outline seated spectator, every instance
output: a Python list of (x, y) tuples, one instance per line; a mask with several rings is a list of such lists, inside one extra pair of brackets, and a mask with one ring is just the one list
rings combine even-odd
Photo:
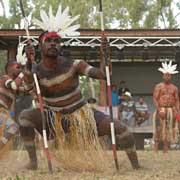
[(145, 120), (149, 119), (150, 113), (149, 115), (148, 107), (144, 100), (144, 97), (139, 97), (137, 102), (135, 104), (135, 127), (136, 125), (140, 126)]
[(128, 89), (126, 81), (121, 81), (120, 83), (120, 87), (118, 91), (119, 101), (120, 104), (124, 99), (123, 98), (125, 97), (123, 96), (125, 92), (130, 92), (129, 87)]
[(134, 102), (132, 99), (131, 93), (127, 91), (126, 91), (123, 96), (123, 99), (125, 99), (121, 102), (120, 107), (120, 112), (122, 121), (124, 121), (127, 125), (131, 125), (133, 120), (134, 116), (135, 109)]
[(117, 89), (117, 87), (114, 83), (112, 86), (111, 96), (112, 98), (112, 106), (118, 106), (119, 104), (118, 94)]

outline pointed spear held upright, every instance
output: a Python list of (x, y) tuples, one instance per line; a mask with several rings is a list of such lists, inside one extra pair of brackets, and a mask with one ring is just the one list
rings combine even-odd
[[(43, 137), (44, 145), (45, 155), (47, 159), (49, 172), (51, 173), (53, 172), (51, 160), (49, 151), (47, 137), (46, 128), (46, 124), (44, 115), (43, 100), (42, 98), (40, 89), (39, 84), (37, 77), (37, 75), (34, 71), (33, 73), (33, 76), (35, 83), (38, 99), (39, 102), (39, 106), (42, 118), (43, 133)], [(19, 0), (20, 7), (21, 9), (22, 15), (24, 19), (26, 33), (28, 40), (28, 42), (31, 44), (32, 43), (31, 40), (28, 28), (28, 21), (26, 16), (25, 13), (23, 6), (22, 0)], [(31, 56), (31, 60), (34, 61), (34, 56)]]
[(117, 156), (117, 150), (115, 136), (115, 132), (113, 116), (112, 102), (111, 93), (111, 80), (109, 67), (107, 46), (107, 39), (105, 35), (104, 28), (103, 12), (102, 9), (102, 0), (99, 0), (100, 12), (101, 27), (102, 39), (102, 45), (101, 49), (103, 52), (105, 63), (105, 67), (107, 83), (107, 89), (108, 99), (107, 97), (109, 109), (111, 121), (110, 125), (111, 133), (112, 147), (113, 153), (115, 164), (117, 171), (119, 168), (119, 166)]

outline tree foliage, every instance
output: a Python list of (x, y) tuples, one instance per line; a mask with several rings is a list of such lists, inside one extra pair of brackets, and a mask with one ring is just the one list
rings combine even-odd
[(7, 57), (6, 59), (7, 55), (7, 51), (5, 50), (0, 50), (0, 75), (4, 74), (5, 73), (5, 69), (4, 68), (7, 61)]
[[(173, 4), (174, 0), (126, 0), (128, 1), (120, 0), (102, 0), (103, 4), (104, 20), (105, 28), (112, 28), (112, 27), (121, 29), (134, 28), (177, 28), (178, 24), (175, 17), (179, 15), (173, 14)], [(69, 6), (71, 15), (81, 14), (79, 21), (81, 28), (100, 28), (99, 5), (99, 0), (78, 0), (74, 1), (70, 0), (37, 0), (24, 0), (23, 2), (25, 9), (26, 15), (32, 14), (33, 17), (39, 18), (40, 9), (44, 9), (48, 10), (50, 4), (53, 8), (55, 14), (56, 11), (60, 2), (63, 8)], [(8, 0), (9, 4), (9, 10), (8, 17), (4, 16), (0, 17), (0, 28), (9, 28), (20, 27), (20, 22), (21, 14), (19, 5), (17, 0)], [(176, 3), (175, 6), (180, 9), (180, 3)], [(0, 0), (1, 5), (5, 0)]]

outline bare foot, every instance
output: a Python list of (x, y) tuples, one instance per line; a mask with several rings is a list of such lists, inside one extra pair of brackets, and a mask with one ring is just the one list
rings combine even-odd
[(29, 170), (37, 170), (38, 168), (38, 167), (37, 163), (33, 162), (29, 162), (26, 166), (25, 164), (25, 168)]

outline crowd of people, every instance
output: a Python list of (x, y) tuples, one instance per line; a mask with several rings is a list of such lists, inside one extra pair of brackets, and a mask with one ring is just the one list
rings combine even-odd
[(127, 82), (123, 80), (123, 81), (120, 82), (120, 86), (118, 90), (116, 83), (112, 85), (112, 94), (111, 92), (112, 98), (112, 106), (118, 108), (119, 114), (120, 114), (119, 119), (123, 121), (126, 124), (130, 126), (141, 126), (142, 123), (149, 119), (150, 115), (150, 114), (147, 103), (145, 101), (143, 96), (138, 97), (137, 101), (134, 100), (131, 93), (130, 89), (127, 86)]

